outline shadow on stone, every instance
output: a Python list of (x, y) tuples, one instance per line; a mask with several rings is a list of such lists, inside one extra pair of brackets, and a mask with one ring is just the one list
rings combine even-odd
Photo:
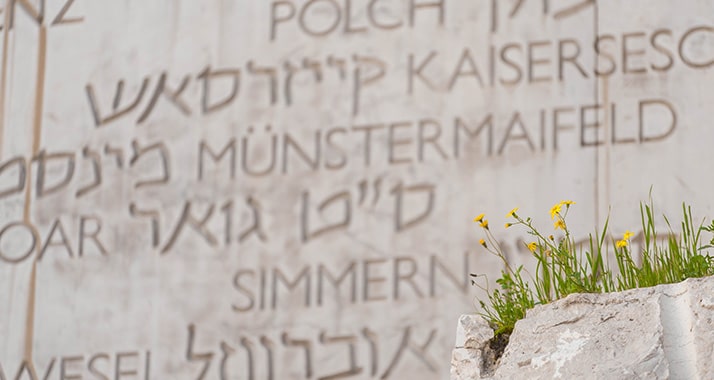
[(482, 378), (494, 376), (493, 375), (498, 367), (500, 360), (508, 344), (510, 336), (510, 333), (503, 333), (497, 335), (490, 339), (486, 345), (482, 349), (481, 376)]

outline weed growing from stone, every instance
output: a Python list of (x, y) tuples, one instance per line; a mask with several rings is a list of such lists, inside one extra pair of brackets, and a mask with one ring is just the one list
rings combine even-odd
[[(524, 270), (522, 266), (515, 268), (509, 263), (490, 229), (488, 221), (482, 213), (474, 219), (484, 231), (485, 238), (478, 241), (487, 251), (501, 259), (504, 265), (500, 278), (496, 280), (498, 288), (492, 291), (486, 288), (489, 303), (479, 300), (482, 310), (481, 314), (495, 331), (496, 336), (511, 333), (517, 321), (525, 317), (526, 311), (538, 304), (545, 304), (564, 297), (572, 293), (604, 293), (677, 282), (693, 277), (702, 277), (714, 274), (714, 258), (703, 251), (714, 246), (714, 238), (702, 246), (700, 234), (704, 231), (714, 233), (714, 221), (706, 227), (703, 221), (696, 226), (692, 218), (691, 207), (683, 204), (682, 208), (683, 216), (679, 233), (675, 232), (665, 215), (664, 219), (669, 229), (665, 239), (659, 239), (654, 222), (654, 210), (651, 199), (649, 204), (640, 204), (641, 224), (644, 237), (638, 265), (634, 258), (630, 241), (634, 234), (627, 230), (620, 240), (606, 241), (609, 220), (605, 222), (602, 232), (590, 235), (585, 245), (577, 246), (565, 219), (574, 201), (563, 201), (556, 204), (549, 211), (555, 230), (563, 231), (559, 237), (544, 234), (534, 227), (530, 217), (523, 219), (516, 208), (506, 214), (510, 221), (505, 227), (521, 226), (533, 237), (533, 241), (525, 244), (536, 260), (535, 277), (524, 278)], [(613, 270), (610, 266), (608, 253), (611, 246), (617, 269)], [(472, 284), (479, 286), (475, 278), (480, 276), (472, 273)]]

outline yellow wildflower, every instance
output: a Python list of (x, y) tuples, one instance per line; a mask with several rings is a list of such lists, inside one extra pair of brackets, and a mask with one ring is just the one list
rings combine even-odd
[(527, 248), (532, 252), (535, 252), (537, 248), (537, 244), (536, 242), (532, 242), (527, 244)]
[(506, 223), (505, 226), (506, 229), (512, 226), (514, 224), (510, 223)]
[(484, 219), (483, 219), (480, 224), (481, 227), (485, 229), (488, 229), (488, 220)]
[(514, 208), (507, 214), (507, 217), (514, 217), (516, 216), (516, 212), (518, 209), (518, 207)]
[(554, 219), (556, 215), (560, 213), (562, 205), (561, 203), (557, 203), (552, 207), (550, 211), (551, 219)]
[(569, 206), (573, 204), (575, 204), (575, 202), (571, 200), (563, 200), (565, 201), (561, 201), (561, 205)]
[(472, 220), (474, 221), (472, 222), (481, 222), (483, 219), (485, 215), (483, 214), (485, 213), (482, 213), (480, 214)]
[(623, 235), (623, 239), (616, 242), (616, 247), (618, 248), (622, 248), (627, 246), (629, 239), (635, 234), (628, 230), (626, 230), (626, 231)]
[(479, 242), (479, 244), (486, 248), (487, 248), (487, 245), (484, 239), (480, 239)]
[(564, 230), (566, 229), (566, 225), (564, 221), (563, 220), (559, 218), (554, 224), (554, 228), (556, 229), (560, 229)]

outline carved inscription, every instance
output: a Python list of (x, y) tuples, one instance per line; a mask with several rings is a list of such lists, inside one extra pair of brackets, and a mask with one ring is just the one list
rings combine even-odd
[[(11, 30), (15, 28), (16, 19), (20, 13), (25, 17), (27, 17), (38, 26), (45, 27), (51, 27), (68, 24), (82, 23), (84, 20), (84, 16), (75, 10), (75, 5), (83, 0), (9, 0), (4, 2), (0, 7), (0, 32), (7, 28)], [(48, 2), (55, 8), (59, 6), (58, 11), (54, 14), (49, 14), (45, 11), (48, 7)]]
[[(102, 240), (101, 233), (103, 225), (101, 219), (94, 215), (81, 215), (75, 219), (67, 215), (54, 218), (48, 228), (42, 232), (32, 223), (21, 221), (3, 222), (0, 228), (0, 265), (17, 264), (30, 260), (40, 262), (44, 257), (51, 255), (57, 258), (70, 259), (81, 258), (87, 254), (107, 255), (110, 248)], [(13, 249), (4, 248), (3, 242), (11, 241), (23, 242), (19, 244), (12, 245)], [(72, 236), (67, 232), (70, 225), (79, 234)]]
[[(513, 41), (489, 46), (486, 55), (464, 46), (456, 60), (444, 51), (432, 50), (427, 53), (408, 53), (398, 62), (391, 63), (378, 56), (356, 54), (350, 57), (304, 57), (298, 61), (268, 62), (247, 61), (244, 65), (213, 70), (210, 65), (196, 74), (162, 72), (158, 77), (119, 79), (112, 95), (110, 89), (102, 89), (102, 95), (97, 95), (98, 90), (91, 83), (85, 86), (92, 117), (97, 128), (131, 116), (137, 125), (146, 121), (159, 101), (168, 101), (179, 115), (189, 116), (196, 112), (205, 115), (227, 109), (241, 98), (239, 89), (244, 81), (250, 88), (264, 88), (265, 98), (252, 96), (245, 100), (257, 107), (278, 107), (289, 108), (302, 103), (297, 99), (307, 99), (319, 89), (349, 94), (347, 101), (354, 116), (363, 114), (365, 101), (396, 86), (403, 89), (405, 97), (418, 93), (448, 94), (460, 89), (480, 93), (496, 88), (511, 88), (542, 84), (626, 75), (640, 75), (666, 73), (679, 66), (692, 70), (705, 70), (714, 66), (714, 50), (697, 48), (701, 40), (714, 39), (714, 25), (697, 25), (685, 30), (659, 29), (634, 31), (620, 34), (604, 34), (596, 36), (592, 44), (573, 38), (527, 41)], [(230, 90), (217, 93), (212, 88), (211, 81), (228, 82)], [(199, 87), (200, 99), (184, 97), (188, 86)], [(310, 79), (296, 87), (295, 78), (303, 75)], [(124, 100), (124, 89), (128, 81), (131, 89)], [(586, 52), (595, 54), (595, 62), (586, 58)], [(108, 99), (113, 99), (111, 108), (105, 105)], [(177, 83), (170, 87), (169, 80)]]
[(85, 378), (108, 380), (150, 380), (152, 371), (151, 362), (151, 350), (141, 351), (102, 352), (98, 353), (56, 356), (51, 358), (48, 363), (38, 363), (32, 360), (22, 360), (16, 368), (10, 363), (0, 363), (0, 380), (7, 380), (79, 380)]
[[(187, 329), (187, 339), (186, 360), (194, 366), (194, 379), (199, 380), (215, 378), (225, 380), (232, 378), (259, 379), (279, 379), (278, 375), (292, 370), (295, 378), (330, 380), (356, 377), (378, 379), (399, 378), (395, 370), (402, 361), (418, 366), (434, 377), (441, 366), (437, 359), (430, 352), (434, 339), (438, 333), (438, 329), (413, 326), (405, 326), (400, 329), (396, 349), (389, 349), (393, 344), (385, 345), (387, 337), (366, 327), (347, 334), (331, 334), (323, 329), (314, 335), (295, 337), (292, 333), (284, 331), (276, 338), (267, 335), (255, 336), (242, 336), (236, 341), (221, 341), (212, 345), (201, 340), (199, 328), (194, 324), (190, 324)], [(332, 354), (336, 350), (342, 351), (341, 357), (342, 363), (335, 371), (324, 365), (315, 366), (318, 359), (327, 354)], [(297, 351), (302, 356), (301, 368), (285, 368), (289, 363), (275, 359)], [(357, 346), (364, 346), (370, 354), (367, 358), (358, 358), (356, 354)], [(380, 362), (380, 358), (388, 359)]]
[[(335, 172), (363, 167), (378, 166), (392, 167), (484, 157), (499, 157), (523, 149), (532, 153), (561, 150), (563, 146), (585, 148), (607, 145), (656, 143), (669, 137), (678, 129), (680, 115), (674, 102), (660, 98), (647, 98), (622, 104), (566, 104), (552, 108), (505, 114), (484, 113), (476, 118), (459, 116), (448, 119), (393, 120), (379, 123), (329, 127), (302, 134), (310, 137), (299, 137), (290, 132), (276, 132), (271, 125), (247, 126), (238, 134), (219, 144), (201, 140), (196, 143), (197, 149), (192, 152), (197, 182), (205, 182), (208, 172), (230, 180), (263, 179), (270, 176), (299, 174), (307, 172)], [(71, 190), (75, 198), (82, 198), (103, 190), (104, 170), (127, 170), (137, 191), (171, 184), (174, 154), (169, 143), (162, 141), (141, 142), (135, 139), (127, 146), (104, 145), (104, 149), (93, 149), (87, 146), (76, 152), (42, 150), (34, 157), (15, 156), (0, 162), (0, 199), (24, 194), (27, 174), (33, 167), (37, 174), (32, 177), (34, 193), (40, 198)], [(409, 188), (413, 192), (419, 184), (406, 184), (394, 189), (373, 188), (375, 195), (390, 193), (398, 198)], [(355, 144), (361, 148), (348, 154), (347, 147)], [(347, 195), (330, 200), (330, 204), (347, 199)], [(366, 196), (366, 189), (361, 188), (359, 198)], [(407, 221), (400, 221), (396, 229), (401, 229)], [(48, 168), (56, 169), (49, 175)], [(264, 152), (259, 158), (256, 152)]]
[(543, 15), (551, 17), (557, 20), (578, 15), (595, 5), (596, 0), (581, 0), (568, 4), (561, 5), (556, 3), (552, 5), (550, 0), (516, 0), (510, 4), (505, 4), (496, 0), (491, 0), (491, 32), (498, 32), (499, 26), (499, 20), (505, 18), (508, 22), (517, 20), (520, 15), (526, 16), (525, 5), (534, 5), (526, 3), (534, 3), (539, 6)]
[(235, 272), (232, 282), (236, 295), (231, 307), (236, 313), (270, 311), (282, 308), (291, 301), (297, 299), (301, 300), (299, 307), (306, 308), (319, 307), (340, 299), (350, 304), (377, 302), (391, 302), (409, 299), (436, 298), (448, 292), (458, 291), (464, 294), (468, 293), (469, 275), (473, 253), (464, 251), (462, 259), (458, 261), (458, 266), (445, 262), (439, 255), (433, 254), (426, 259), (401, 256), (388, 259), (369, 259), (348, 261), (339, 266), (325, 262), (318, 265), (307, 265), (285, 269), (279, 267), (251, 269), (240, 269)]
[[(415, 28), (419, 21), (425, 23), (427, 17), (434, 27), (445, 26), (446, 0), (407, 0), (402, 8), (399, 3), (377, 0), (362, 1), (356, 0), (309, 0), (301, 4), (284, 0), (275, 1), (271, 1), (270, 25), (270, 41), (276, 40), (287, 31), (296, 32), (314, 38), (325, 37), (335, 34), (360, 34), (378, 31), (387, 31), (405, 28)], [(384, 3), (386, 3), (392, 13), (402, 13), (397, 17), (384, 17)], [(366, 15), (366, 22), (359, 24), (354, 21), (355, 14), (361, 14)], [(320, 19), (320, 26), (315, 20)]]
[[(133, 222), (144, 226), (143, 230), (150, 244), (146, 249), (158, 251), (163, 256), (180, 250), (187, 239), (201, 241), (204, 248), (210, 250), (251, 243), (267, 243), (272, 237), (264, 225), (277, 217), (265, 212), (265, 204), (272, 203), (268, 197), (253, 194), (238, 198), (208, 202), (201, 200), (188, 199), (175, 206), (159, 208), (148, 205), (141, 201), (131, 201), (123, 211), (123, 222)], [(427, 221), (437, 203), (437, 185), (426, 182), (406, 183), (402, 181), (381, 177), (374, 180), (362, 180), (351, 189), (340, 190), (331, 194), (315, 194), (310, 190), (303, 190), (298, 198), (299, 210), (294, 216), (293, 229), (279, 234), (281, 240), (294, 237), (306, 243), (350, 230), (352, 221), (368, 219), (381, 212), (391, 215), (393, 233), (402, 233)], [(92, 213), (74, 218), (68, 216), (53, 218), (50, 224), (37, 225), (27, 220), (0, 222), (0, 263), (17, 264), (32, 258), (39, 262), (50, 250), (55, 258), (82, 258), (86, 251), (105, 255), (113, 248), (107, 248), (102, 229), (122, 228), (115, 223), (106, 227), (106, 220)], [(156, 184), (165, 179), (135, 181), (134, 189)], [(159, 144), (153, 144), (158, 161), (161, 168), (165, 167)], [(11, 248), (3, 248), (3, 241), (25, 241), (23, 245), (14, 244)], [(76, 195), (86, 191), (87, 186), (83, 185)], [(57, 156), (66, 161), (71, 155)], [(74, 237), (67, 231), (79, 231)], [(167, 219), (167, 214), (176, 215)]]

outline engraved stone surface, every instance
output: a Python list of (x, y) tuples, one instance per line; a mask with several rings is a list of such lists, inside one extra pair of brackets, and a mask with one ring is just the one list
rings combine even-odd
[[(524, 378), (533, 379), (573, 378), (584, 379), (705, 379), (714, 377), (711, 355), (714, 345), (713, 321), (714, 317), (713, 299), (714, 276), (702, 279), (689, 279), (679, 283), (607, 294), (574, 294), (548, 305), (538, 306), (528, 312), (527, 317), (517, 323), (508, 345), (493, 374), (483, 378), (502, 379)], [(459, 321), (456, 346), (452, 358), (452, 380), (482, 378), (483, 370), (482, 352), (491, 336), (488, 327), (480, 316), (464, 314)]]
[[(201, 0), (0, 0), (0, 379), (140, 378), (155, 379), (448, 378), (454, 320), (475, 308), (469, 273), (498, 274), (500, 261), (481, 252), (471, 218), (484, 211), (497, 229), (505, 212), (515, 206), (532, 215), (544, 215), (556, 201), (571, 198), (578, 202), (568, 222), (583, 237), (612, 210), (613, 233), (635, 228), (638, 216), (624, 214), (654, 186), (658, 207), (675, 210), (684, 198), (710, 213), (709, 178), (700, 166), (708, 161), (714, 93), (714, 1), (616, 0)], [(510, 258), (528, 264), (523, 235), (504, 235), (502, 243)]]

